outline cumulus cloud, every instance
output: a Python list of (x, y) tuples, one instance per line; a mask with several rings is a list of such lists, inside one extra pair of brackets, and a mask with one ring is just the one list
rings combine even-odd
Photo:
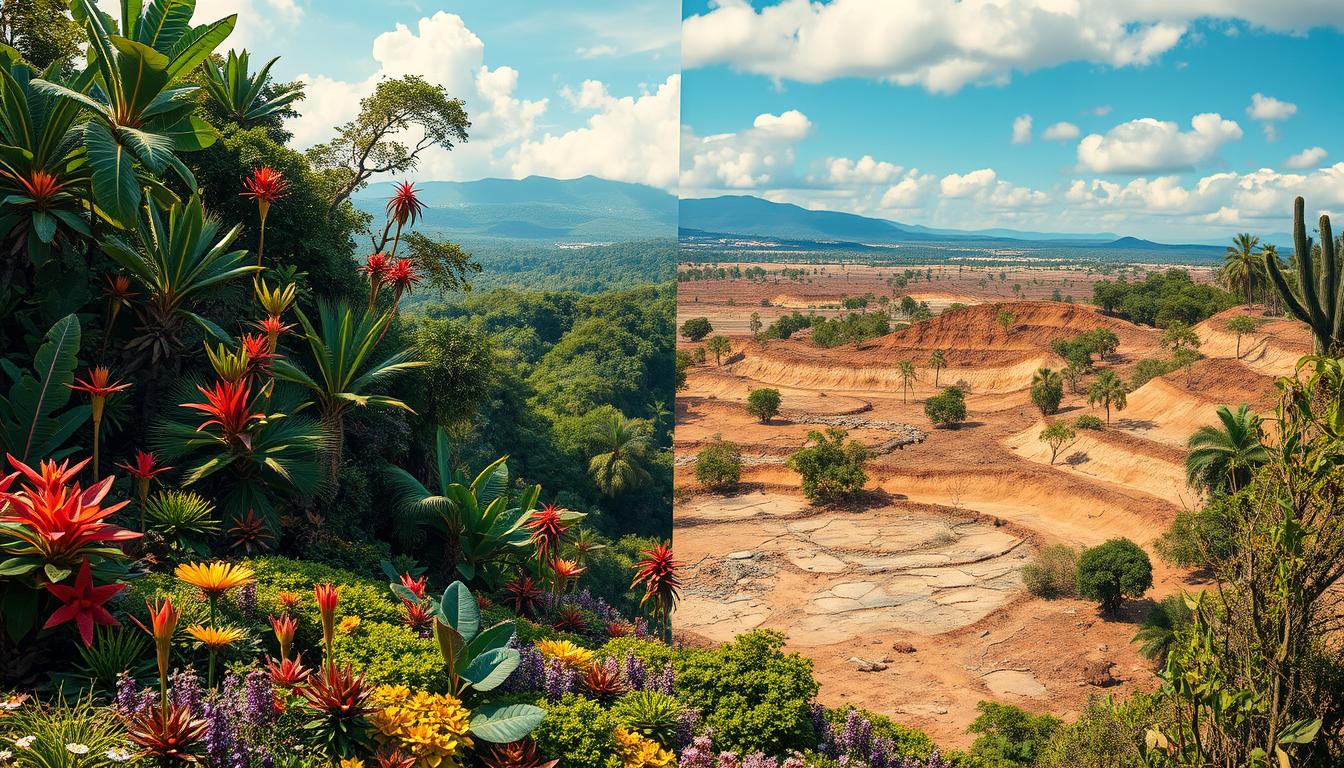
[(938, 178), (932, 174), (922, 173), (917, 169), (911, 169), (900, 181), (887, 189), (880, 198), (879, 205), (882, 209), (895, 210), (912, 210), (922, 207), (930, 197)]
[[(613, 96), (602, 82), (589, 79), (576, 89), (565, 88), (560, 93), (572, 109), (590, 113), (583, 127), (565, 133), (538, 135), (538, 124), (549, 108), (549, 99), (524, 99), (517, 95), (521, 72), (510, 66), (489, 67), (485, 63), (485, 42), (457, 15), (441, 11), (418, 20), (414, 26), (400, 24), (376, 37), (370, 51), (379, 68), (366, 79), (355, 82), (339, 81), (320, 75), (301, 75), (308, 97), (298, 106), (303, 115), (287, 124), (298, 146), (311, 146), (333, 137), (335, 127), (357, 115), (360, 100), (372, 92), (380, 80), (413, 74), (444, 87), (452, 97), (462, 98), (472, 123), (468, 141), (449, 151), (433, 148), (422, 154), (417, 174), (420, 178), (453, 179), (535, 174), (571, 177), (589, 174), (668, 187), (677, 182), (676, 153), (680, 76), (674, 75), (654, 91), (636, 96)], [(558, 153), (553, 159), (543, 155), (551, 151)]]
[(788, 110), (778, 115), (765, 113), (756, 117), (751, 128), (737, 132), (698, 137), (689, 126), (684, 126), (681, 135), (681, 171), (680, 182), (683, 192), (693, 195), (715, 190), (734, 189), (743, 190), (764, 187), (793, 174), (797, 143), (811, 133), (813, 126), (807, 116), (796, 110)]
[(1032, 116), (1028, 114), (1023, 114), (1014, 119), (1012, 126), (1012, 144), (1024, 144), (1031, 141), (1033, 120)]
[(525, 140), (511, 169), (516, 176), (535, 174), (566, 178), (592, 174), (604, 178), (648, 184), (666, 188), (676, 185), (678, 175), (676, 143), (680, 101), (680, 74), (672, 75), (654, 91), (637, 96), (614, 97), (601, 83), (585, 82), (579, 104), (595, 111), (584, 127), (556, 135), (548, 133), (540, 140)]
[(901, 174), (902, 167), (888, 162), (875, 160), (871, 155), (865, 155), (857, 161), (846, 158), (828, 158), (825, 163), (826, 169), (825, 182), (837, 186), (843, 186), (869, 184), (885, 184)]
[(943, 177), (940, 182), (940, 188), (943, 196), (949, 198), (959, 198), (969, 196), (987, 188), (996, 181), (997, 175), (993, 169), (987, 168), (970, 171), (964, 174), (951, 173)]
[(1310, 168), (1319, 164), (1327, 155), (1327, 151), (1323, 147), (1317, 146), (1305, 149), (1291, 156), (1284, 161), (1284, 165), (1289, 168), (1296, 169), (1301, 169)]
[(1244, 133), (1238, 124), (1215, 113), (1204, 113), (1192, 117), (1190, 131), (1182, 131), (1176, 122), (1142, 118), (1118, 125), (1105, 134), (1089, 134), (1079, 144), (1077, 150), (1079, 165), (1083, 169), (1101, 173), (1132, 173), (1189, 170), (1210, 160), (1224, 143), (1240, 139)]
[(1048, 126), (1042, 133), (1042, 138), (1047, 140), (1064, 141), (1075, 139), (1080, 135), (1080, 130), (1077, 125), (1066, 121), (1061, 121)]
[(1247, 108), (1247, 113), (1252, 119), (1262, 122), (1262, 128), (1267, 141), (1276, 141), (1278, 137), (1277, 121), (1283, 121), (1294, 115), (1297, 110), (1296, 104), (1258, 93), (1252, 95), (1252, 102)]
[(863, 77), (950, 93), (970, 84), (1002, 82), (1014, 74), (1081, 60), (1119, 67), (1147, 65), (1182, 41), (1193, 21), (1202, 18), (1239, 19), (1277, 31), (1300, 31), (1321, 25), (1344, 29), (1344, 5), (1320, 0), (1284, 0), (1270, 5), (1259, 0), (972, 0), (930, 3), (925, 0), (786, 0), (757, 9), (747, 0), (714, 0), (708, 10), (683, 20), (682, 55), (686, 68), (721, 64), (774, 78), (814, 83), (844, 77)]

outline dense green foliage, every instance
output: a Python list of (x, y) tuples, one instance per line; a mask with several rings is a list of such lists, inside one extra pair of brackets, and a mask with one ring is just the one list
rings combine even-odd
[(697, 481), (707, 488), (717, 490), (734, 487), (741, 479), (742, 458), (740, 448), (736, 443), (716, 437), (714, 441), (700, 449), (695, 461), (694, 470)]
[(1194, 282), (1186, 270), (1172, 267), (1164, 272), (1150, 272), (1143, 281), (1129, 282), (1123, 277), (1116, 281), (1104, 280), (1093, 285), (1093, 302), (1105, 311), (1141, 324), (1165, 327), (1173, 321), (1180, 321), (1192, 325), (1236, 304), (1236, 297), (1216, 286)]
[(935, 426), (939, 427), (956, 424), (966, 419), (967, 413), (964, 392), (960, 387), (951, 386), (945, 388), (938, 394), (928, 398), (925, 402), (924, 410), (926, 415)]
[(989, 761), (990, 765), (1011, 766), (1032, 766), (1044, 747), (1061, 725), (1060, 719), (1047, 715), (1036, 715), (1015, 706), (983, 701), (978, 704), (979, 714), (969, 727), (969, 731), (978, 735), (970, 750), (971, 755)]
[(820, 316), (813, 319), (811, 325), (811, 339), (817, 345), (823, 347), (834, 347), (849, 343), (858, 344), (867, 339), (885, 335), (891, 331), (890, 321), (886, 314), (881, 312), (869, 313), (852, 313), (831, 318)]
[(747, 399), (746, 409), (749, 414), (757, 418), (763, 423), (769, 423), (771, 419), (779, 413), (781, 402), (781, 394), (777, 389), (769, 388), (758, 388), (750, 392)]
[(810, 501), (828, 503), (850, 498), (861, 492), (868, 479), (866, 464), (873, 454), (857, 440), (847, 439), (847, 431), (831, 426), (824, 431), (811, 430), (808, 434), (808, 446), (792, 454), (786, 461), (786, 466), (801, 476), (802, 491)]
[(1078, 558), (1077, 571), (1078, 592), (1081, 596), (1099, 602), (1104, 610), (1114, 610), (1125, 597), (1140, 598), (1152, 585), (1152, 568), (1150, 559), (1144, 550), (1129, 539), (1116, 538), (1084, 551)]

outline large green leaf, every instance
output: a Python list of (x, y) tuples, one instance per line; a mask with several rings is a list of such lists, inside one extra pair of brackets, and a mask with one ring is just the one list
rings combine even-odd
[(514, 648), (494, 648), (474, 657), (461, 676), (471, 683), (473, 689), (480, 692), (487, 692), (493, 690), (505, 681), (520, 664), (520, 653)]
[(476, 637), (480, 628), (480, 610), (475, 598), (462, 582), (456, 580), (447, 588), (434, 612), (440, 622), (456, 630), (468, 644)]
[(95, 202), (111, 219), (124, 226), (133, 226), (141, 197), (141, 189), (136, 178), (130, 151), (115, 138), (103, 123), (91, 120), (85, 127), (85, 145), (92, 172), (92, 183)]
[(76, 408), (60, 416), (56, 414), (68, 405), (72, 393), (68, 386), (73, 382), (81, 336), (80, 322), (73, 313), (61, 319), (48, 331), (34, 358), (34, 370), (23, 374), (13, 386), (0, 411), (0, 436), (5, 450), (27, 463), (56, 454), (63, 442), (88, 416), (88, 407)]
[(544, 711), (534, 705), (522, 704), (488, 704), (476, 708), (470, 727), (471, 733), (484, 741), (495, 743), (507, 743), (520, 740), (525, 737), (543, 721), (545, 715)]

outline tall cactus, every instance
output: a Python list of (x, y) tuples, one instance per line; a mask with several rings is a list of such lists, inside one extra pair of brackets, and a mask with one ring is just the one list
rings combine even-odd
[(1327, 215), (1320, 216), (1320, 264), (1316, 263), (1313, 253), (1313, 242), (1306, 232), (1303, 197), (1295, 198), (1293, 231), (1296, 268), (1296, 288), (1290, 286), (1277, 257), (1272, 252), (1264, 255), (1267, 273), (1292, 315), (1309, 325), (1312, 331), (1317, 354), (1336, 353), (1344, 349), (1344, 294), (1340, 289), (1340, 275), (1337, 244), (1332, 233), (1330, 220)]

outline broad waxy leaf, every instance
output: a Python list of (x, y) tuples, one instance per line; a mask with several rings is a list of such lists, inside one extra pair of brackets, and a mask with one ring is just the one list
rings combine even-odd
[(493, 704), (477, 707), (469, 728), (471, 733), (484, 741), (495, 743), (507, 743), (520, 740), (533, 731), (544, 720), (545, 712), (538, 707), (526, 704), (512, 704), (508, 705)]

